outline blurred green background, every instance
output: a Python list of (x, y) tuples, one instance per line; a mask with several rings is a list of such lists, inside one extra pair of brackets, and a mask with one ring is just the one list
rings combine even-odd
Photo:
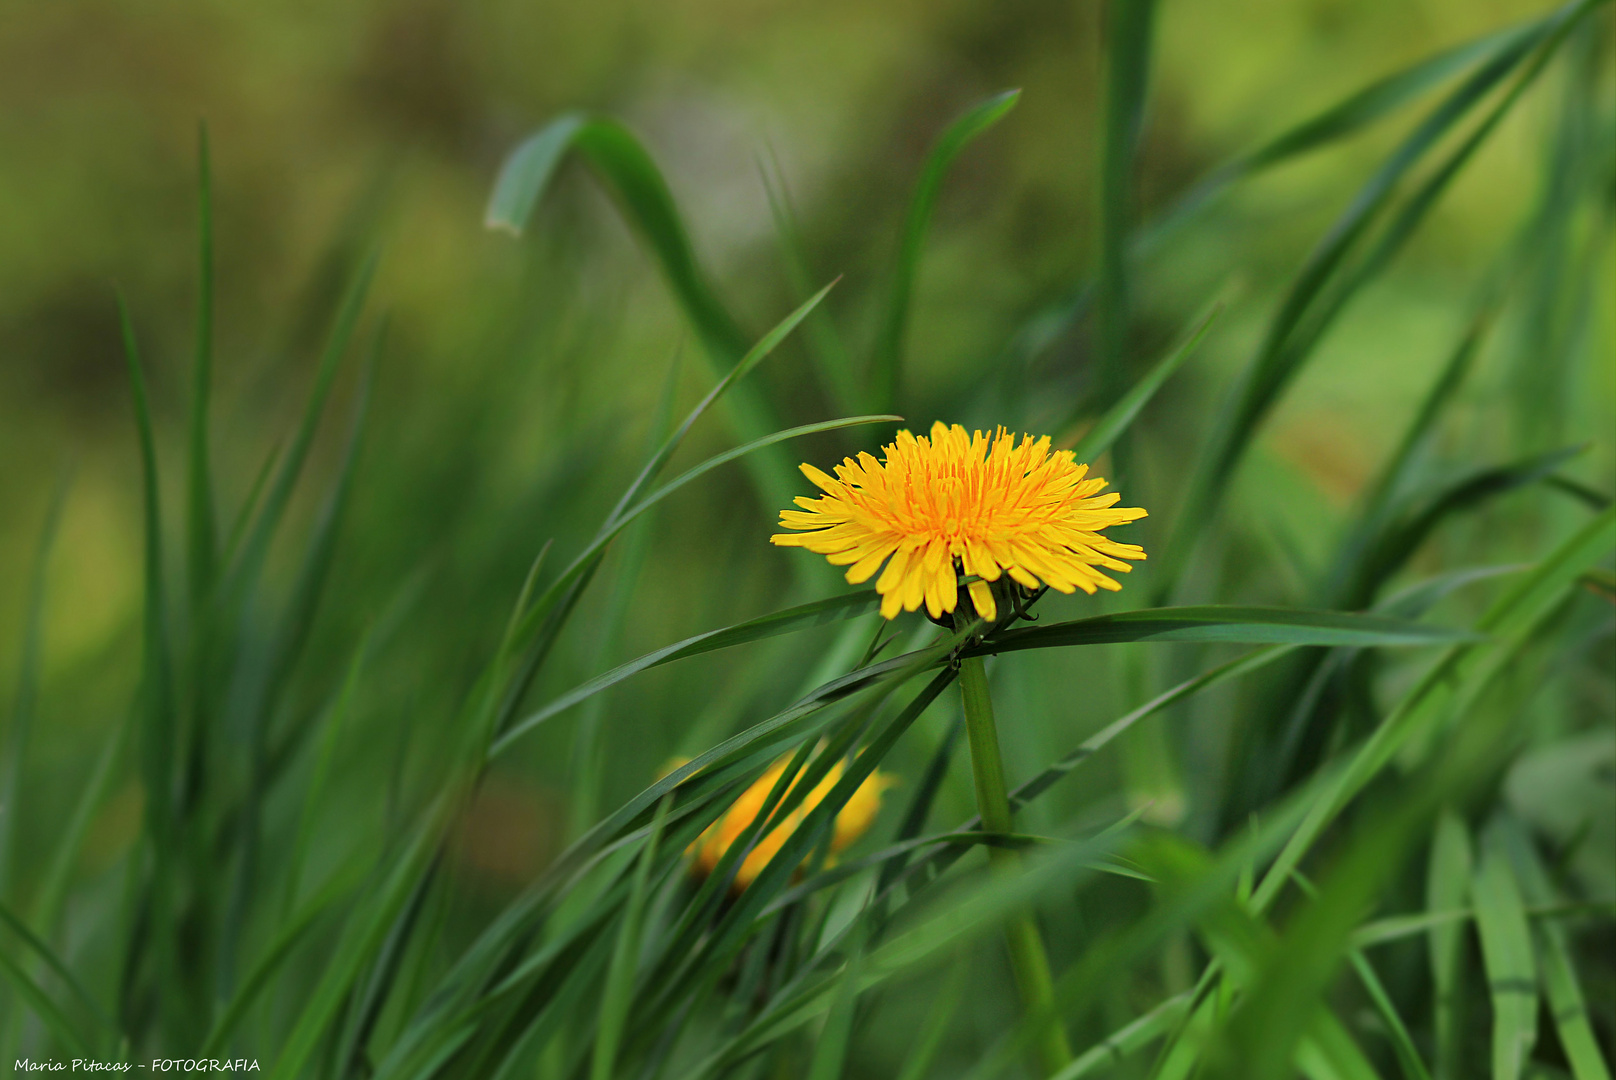
[[(575, 4), (409, 0), (332, 5), (10, 1), (0, 15), (0, 696), (15, 680), (30, 564), (54, 486), (69, 483), (59, 545), (50, 561), (42, 690), (26, 775), (38, 815), (23, 823), (24, 850), (47, 843), (101, 744), (125, 712), (139, 671), (140, 473), (112, 290), (126, 294), (145, 348), (176, 536), (195, 293), (197, 121), (212, 136), (218, 292), (214, 446), (222, 520), (232, 520), (265, 456), (294, 424), (338, 288), (373, 243), (384, 252), (369, 319), (389, 318), (354, 496), (312, 642), (282, 708), (321, 708), (362, 633), (374, 627), (379, 646), (332, 798), (355, 822), (396, 823), (431, 761), (539, 546), (575, 552), (638, 466), (675, 357), (681, 408), (711, 384), (711, 372), (654, 267), (592, 177), (572, 163), (520, 241), (480, 224), (495, 172), (515, 142), (561, 110), (582, 106), (622, 116), (661, 164), (718, 287), (754, 336), (802, 299), (785, 274), (761, 171), (778, 167), (796, 208), (815, 285), (843, 275), (827, 306), (856, 356), (874, 340), (906, 202), (932, 138), (963, 108), (1002, 88), (1023, 88), (1020, 105), (964, 154), (946, 181), (919, 277), (900, 412), (921, 427), (936, 419), (1062, 427), (1092, 393), (1090, 331), (1067, 327), (1023, 356), (1005, 346), (1038, 313), (1063, 303), (1096, 263), (1102, 8), (1068, 0), (774, 3), (750, 0)], [(1552, 141), (1580, 70), (1610, 97), (1610, 10), (1568, 63), (1554, 66), (1448, 191), (1405, 253), (1355, 301), (1271, 417), (1239, 476), (1218, 600), (1291, 603), (1450, 352), (1490, 267), (1554, 190)], [(1218, 164), (1382, 74), (1543, 9), (1525, 0), (1246, 0), (1217, 4), (1162, 3), (1133, 198), (1144, 221)], [(1161, 549), (1192, 451), (1305, 254), (1411, 122), (1406, 111), (1363, 135), (1240, 185), (1137, 265), (1126, 357), (1141, 372), (1214, 295), (1230, 303), (1204, 349), (1144, 415), (1124, 497), (1154, 514), (1122, 539)], [(1611, 435), (1616, 419), (1616, 265), (1606, 219), (1576, 237), (1564, 265), (1581, 307), (1501, 323), (1446, 435), (1458, 458), (1597, 440), (1566, 472), (1604, 492), (1616, 487)], [(775, 517), (734, 466), (660, 509), (621, 632), (592, 623), (563, 641), (538, 699), (621, 659), (834, 588), (801, 554), (769, 547)], [(734, 728), (759, 694), (757, 652), (662, 668), (614, 692), (602, 714), (606, 790), (588, 799), (609, 806), (644, 786), (671, 755), (702, 749)], [(531, 876), (578, 826), (571, 724), (552, 724), (497, 771), (465, 829), (457, 860), (468, 881), (502, 894)], [(1011, 772), (1022, 776), (1134, 701), (1114, 680), (1034, 732), (1009, 739)], [(836, 415), (798, 336), (760, 374), (797, 424)], [(137, 836), (139, 786), (132, 777), (99, 814), (86, 845), (84, 874), (113, 866)], [(990, 364), (1024, 364), (1045, 391), (1017, 416), (965, 395)], [(359, 368), (349, 365), (315, 454), (316, 492), (334, 471)], [(823, 466), (878, 436), (858, 428), (789, 448)], [(1546, 496), (1493, 528), (1536, 552), (1530, 518), (1572, 514)], [(1527, 431), (1508, 402), (1533, 385), (1536, 354), (1553, 399)], [(722, 421), (705, 421), (680, 458), (695, 461), (734, 442)], [(960, 772), (943, 818), (969, 814), (969, 780)], [(1150, 600), (1149, 563), (1126, 581), (1133, 607)], [(1095, 609), (1090, 601), (1050, 598), (1059, 618)], [(293, 524), (307, 527), (318, 501), (305, 491)], [(1078, 661), (1038, 657), (1050, 679)], [(924, 738), (895, 763), (924, 761)]]

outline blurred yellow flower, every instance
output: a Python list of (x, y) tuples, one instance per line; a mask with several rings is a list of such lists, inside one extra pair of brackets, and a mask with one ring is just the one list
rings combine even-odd
[(771, 536), (772, 544), (805, 547), (836, 565), (850, 565), (845, 578), (857, 585), (887, 564), (876, 585), (884, 618), (925, 605), (934, 619), (956, 609), (959, 572), (976, 577), (967, 587), (978, 614), (991, 622), (998, 614), (990, 585), (1004, 574), (1029, 590), (1045, 584), (1064, 593), (1121, 587), (1096, 567), (1128, 572), (1126, 561), (1146, 558), (1143, 548), (1108, 540), (1100, 531), (1147, 516), (1143, 508), (1115, 508), (1119, 493), (1100, 494), (1107, 482), (1101, 478), (1086, 479), (1087, 465), (1076, 464), (1071, 451), (1051, 451), (1049, 437), (1013, 436), (1002, 427), (990, 436), (937, 422), (927, 438), (902, 430), (884, 450), (884, 462), (865, 452), (836, 466), (836, 479), (805, 463), (800, 469), (825, 495), (794, 499), (802, 509), (781, 512), (780, 526), (799, 531)]
[[(779, 759), (735, 800), (728, 810), (710, 826), (687, 849), (694, 873), (704, 876), (712, 873), (725, 853), (755, 819), (790, 762), (790, 754)], [(844, 774), (845, 762), (839, 759), (792, 812), (757, 842), (742, 861), (731, 888), (738, 892), (747, 888), (799, 826), (808, 813), (822, 801)], [(879, 811), (884, 790), (897, 781), (877, 769), (858, 787), (836, 818), (829, 850), (832, 858), (868, 831)], [(792, 782), (792, 791), (801, 780), (801, 774)]]

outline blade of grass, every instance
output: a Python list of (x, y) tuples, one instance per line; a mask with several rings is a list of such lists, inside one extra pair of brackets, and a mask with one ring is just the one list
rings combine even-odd
[(251, 968), (234, 995), (220, 1012), (198, 1053), (198, 1057), (210, 1057), (223, 1051), (234, 1033), (260, 995), (271, 986), (271, 980), (322, 915), (360, 883), (374, 869), (361, 859), (339, 872), (310, 896), (303, 906), (280, 920), (278, 933)]
[(264, 498), (263, 505), (246, 535), (238, 562), (230, 570), (231, 592), (244, 592), (256, 581), (273, 535), (283, 517), (313, 442), (316, 431), (342, 360), (357, 330), (364, 306), (379, 263), (379, 253), (373, 250), (365, 259), (343, 296), (317, 367), (315, 378), (297, 427)]
[[(798, 218), (782, 168), (771, 148), (766, 162), (759, 158), (759, 171), (770, 207), (787, 282), (795, 295), (806, 296), (812, 292), (814, 278), (811, 272)], [(826, 392), (840, 413), (855, 409), (858, 396), (852, 358), (828, 314), (822, 308), (810, 316), (805, 327), (806, 338)]]
[[(606, 698), (596, 696), (578, 720), (574, 735), (572, 753), (574, 775), (571, 791), (568, 826), (573, 836), (578, 835), (598, 818), (605, 763), (600, 752), (601, 731), (605, 723)], [(646, 517), (631, 527), (623, 545), (610, 594), (605, 603), (591, 667), (598, 668), (618, 653), (637, 584), (648, 557), (654, 518)], [(648, 452), (665, 441), (671, 432), (680, 366), (677, 350), (664, 383), (662, 396), (652, 421)]]
[[(1205, 452), (1201, 455), (1173, 536), (1169, 539), (1161, 596), (1170, 592), (1191, 545), (1217, 509), (1229, 478), (1264, 419), (1310, 356), (1319, 339), (1350, 298), (1391, 260), (1447, 186), (1534, 80), (1571, 27), (1601, 0), (1580, 0), (1557, 11), (1545, 35), (1491, 58), (1459, 86), (1407, 137), (1366, 184), (1308, 258), (1285, 297), (1256, 355), (1245, 371), (1227, 409), (1219, 417)], [(1355, 267), (1345, 269), (1349, 257), (1389, 205), (1400, 180), (1494, 88), (1512, 75), (1516, 76), (1501, 100), (1409, 199), (1371, 252)]]
[(1197, 349), (1222, 311), (1222, 303), (1214, 303), (1207, 312), (1193, 323), (1194, 328), (1181, 343), (1107, 410), (1096, 424), (1073, 447), (1074, 459), (1079, 462), (1092, 462), (1113, 445), (1119, 437), (1129, 429), (1139, 413), (1169, 379)]
[(939, 988), (927, 1017), (918, 1031), (897, 1080), (925, 1080), (964, 997), (969, 970), (966, 956), (962, 953)]
[[(144, 574), (145, 595), (142, 625), (142, 674), (138, 710), (140, 717), (141, 774), (145, 790), (145, 832), (152, 849), (152, 862), (146, 890), (154, 965), (160, 985), (177, 989), (180, 985), (175, 947), (173, 878), (179, 841), (174, 802), (177, 749), (171, 678), (172, 667), (168, 633), (157, 458), (146, 385), (133, 326), (127, 306), (119, 295), (118, 307), (142, 462), (145, 543)], [(178, 1013), (179, 992), (163, 996), (163, 1027), (171, 1036), (184, 1030)]]
[(1148, 90), (1155, 0), (1108, 0), (1104, 17), (1105, 97), (1099, 183), (1099, 265), (1095, 305), (1099, 394), (1108, 407), (1120, 396), (1127, 381), (1127, 339), (1130, 323), (1128, 249), (1132, 212), (1135, 157), (1144, 120), (1145, 101)]
[(1122, 1061), (1162, 1037), (1186, 1017), (1191, 996), (1187, 991), (1168, 999), (1110, 1035), (1104, 1040), (1078, 1055), (1070, 1065), (1049, 1080), (1079, 1080), (1083, 1077), (1094, 1075), (1102, 1068)]
[(602, 996), (590, 1069), (591, 1080), (612, 1080), (623, 1030), (628, 1019), (634, 979), (642, 942), (642, 922), (646, 904), (651, 866), (657, 856), (657, 849), (670, 799), (665, 797), (652, 824), (652, 830), (638, 859), (630, 892), (614, 947)]
[(1483, 833), (1481, 854), (1471, 884), (1483, 957), (1493, 1009), (1492, 1050), (1492, 1075), (1495, 1080), (1519, 1080), (1525, 1073), (1533, 1046), (1536, 1042), (1539, 987), (1529, 924), (1504, 840), (1495, 826)]
[(867, 922), (857, 921), (847, 946), (848, 960), (842, 972), (824, 1024), (815, 1043), (813, 1056), (809, 1065), (808, 1080), (837, 1080), (844, 1075), (859, 991), (859, 982), (864, 960)]
[(620, 665), (566, 692), (508, 728), (501, 737), (500, 743), (517, 738), (549, 719), (642, 671), (681, 659), (847, 619), (857, 618), (875, 609), (880, 599), (872, 589), (811, 602), (717, 630), (698, 634)]
[(1299, 609), (1206, 605), (1148, 609), (1006, 631), (964, 650), (964, 655), (992, 655), (1029, 649), (1144, 641), (1218, 642), (1240, 644), (1326, 645), (1359, 647), (1437, 645), (1478, 639), (1471, 631), (1450, 629), (1377, 616)]
[(451, 800), (440, 797), (425, 815), (408, 847), (395, 858), (393, 867), (370, 900), (353, 912), (331, 955), (331, 960), (297, 1017), (269, 1074), (279, 1080), (291, 1080), (304, 1074), (318, 1046), (337, 1019), (362, 971), (383, 945), (385, 938), (421, 879), (443, 825), (441, 818)]
[[(485, 213), (485, 226), (520, 236), (562, 160), (570, 151), (579, 154), (614, 195), (618, 206), (653, 254), (676, 300), (718, 371), (727, 369), (748, 349), (746, 336), (713, 289), (696, 256), (672, 194), (654, 161), (634, 134), (614, 119), (573, 112), (560, 116), (514, 149), (501, 167)], [(727, 402), (735, 432), (742, 440), (754, 440), (781, 426), (763, 393), (754, 388), (743, 388)], [(760, 496), (771, 505), (788, 503), (789, 461), (779, 452), (767, 453), (751, 471)]]
[(1136, 247), (1141, 255), (1154, 251), (1187, 220), (1225, 189), (1240, 180), (1284, 162), (1347, 139), (1368, 128), (1471, 65), (1480, 66), (1503, 55), (1521, 52), (1543, 39), (1553, 21), (1550, 15), (1497, 31), (1435, 53), (1373, 82), (1213, 170), (1137, 234)]
[(198, 291), (190, 409), (187, 513), (187, 578), (194, 619), (200, 622), (204, 606), (212, 588), (217, 552), (217, 534), (209, 457), (209, 404), (213, 369), (214, 265), (211, 163), (207, 125), (203, 121), (198, 128)]
[[(1462, 925), (1446, 923), (1432, 926), (1428, 944), (1429, 962), (1433, 980), (1436, 1048), (1436, 1076), (1441, 1080), (1456, 1080), (1459, 1075), (1459, 1008), (1466, 981), (1463, 976)], [(1439, 818), (1428, 858), (1425, 896), (1428, 909), (1441, 912), (1461, 907), (1468, 902), (1473, 869), (1469, 835), (1462, 821), (1450, 809)]]
[(64, 472), (56, 482), (47, 508), (28, 583), (17, 684), (6, 742), (4, 767), (0, 769), (0, 901), (11, 895), (18, 829), (22, 819), (23, 763), (28, 751), (37, 705), (40, 672), (43, 661), (44, 622), (47, 572), (57, 536), (69, 486), (69, 474)]
[(100, 1027), (110, 1035), (117, 1034), (117, 1027), (80, 980), (46, 943), (37, 936), (6, 905), (0, 904), (0, 924), (4, 924), (72, 993), (98, 1023)]
[(890, 411), (897, 402), (902, 378), (903, 351), (920, 255), (943, 179), (951, 165), (965, 147), (1001, 120), (1019, 100), (1020, 90), (1008, 90), (978, 103), (950, 124), (936, 140), (923, 167), (909, 205), (882, 324), (868, 369), (868, 398), (872, 411)]
[[(375, 360), (384, 340), (385, 323), (376, 333), (364, 359), (362, 381), (355, 401), (353, 418), (338, 474), (311, 532), (287, 608), (275, 630), (269, 655), (260, 668), (266, 675), (245, 725), (249, 761), (246, 791), (238, 817), (237, 830), (239, 852), (234, 879), (219, 933), (217, 948), (216, 996), (220, 1005), (232, 996), (240, 941), (254, 899), (258, 894), (259, 855), (263, 802), (268, 785), (267, 721), (280, 701), (308, 639), (323, 594), (352, 485), (366, 422)], [(286, 463), (288, 467), (305, 453), (319, 409), (312, 409)], [(337, 356), (332, 356), (329, 369), (334, 374)], [(320, 394), (329, 390), (329, 378)]]
[(4, 951), (0, 951), (0, 973), (13, 987), (26, 1006), (40, 1019), (60, 1043), (75, 1054), (90, 1055), (94, 1046), (76, 1027), (36, 981)]
[[(1547, 1004), (1575, 1080), (1610, 1080), (1610, 1073), (1591, 1023), (1577, 974), (1574, 953), (1564, 927), (1551, 919), (1533, 918), (1533, 938)], [(1526, 909), (1528, 916), (1565, 906), (1525, 827), (1513, 817), (1502, 819), (1502, 829), (1515, 874), (1525, 900), (1531, 905)]]
[[(821, 302), (831, 286), (827, 286), (785, 318), (745, 354), (692, 410), (674, 432), (650, 459), (622, 495), (593, 541), (547, 589), (525, 614), (514, 635), (516, 643), (528, 642), (569, 589), (597, 564), (600, 555), (611, 538), (632, 520), (630, 509), (638, 500), (642, 504), (634, 513), (643, 512), (655, 499), (641, 499), (644, 489), (660, 473), (698, 419), (752, 370)], [(743, 447), (735, 456), (749, 452)]]
[(1418, 683), (1354, 753), (1350, 765), (1334, 778), (1335, 790), (1315, 804), (1268, 871), (1253, 899), (1258, 910), (1266, 909), (1301, 858), (1340, 811), (1407, 743), (1442, 720), (1451, 709), (1461, 710), (1480, 695), (1529, 638), (1534, 627), (1554, 608), (1584, 569), (1604, 559), (1616, 540), (1616, 511), (1608, 510), (1568, 538), (1530, 574), (1496, 600), (1476, 626), (1489, 639), (1479, 644), (1459, 644)]
[(1380, 587), (1406, 565), (1422, 544), (1446, 519), (1496, 498), (1544, 480), (1563, 463), (1587, 450), (1587, 445), (1560, 449), (1507, 464), (1476, 469), (1437, 489), (1368, 541), (1340, 593), (1339, 605), (1352, 611), (1371, 605)]

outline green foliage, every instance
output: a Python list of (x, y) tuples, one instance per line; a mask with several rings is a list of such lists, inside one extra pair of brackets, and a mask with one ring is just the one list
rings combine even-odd
[[(1611, 812), (1610, 566), (1616, 535), (1608, 401), (1594, 399), (1610, 307), (1588, 255), (1610, 250), (1610, 9), (1580, 1), (1403, 65), (1190, 180), (1160, 209), (1139, 194), (1157, 42), (1180, 13), (1148, 3), (1107, 5), (1096, 268), (1019, 299), (1022, 326), (980, 317), (980, 332), (1010, 339), (951, 383), (915, 360), (934, 327), (963, 325), (921, 285), (921, 250), (948, 219), (944, 180), (958, 164), (991, 170), (1019, 90), (986, 97), (931, 137), (890, 247), (868, 243), (874, 286), (789, 198), (778, 159), (763, 177), (785, 267), (772, 287), (698, 253), (694, 229), (650, 146), (607, 113), (565, 112), (514, 148), (495, 179), (485, 224), (523, 237), (524, 294), (496, 319), (488, 370), (399, 418), (392, 364), (418, 347), (419, 325), (370, 312), (390, 281), (368, 227), (342, 227), (284, 338), (310, 363), (308, 395), (270, 451), (220, 421), (213, 174), (206, 128), (200, 138), (198, 286), (182, 441), (169, 432), (166, 369), (118, 298), (138, 468), (141, 611), (93, 679), (121, 703), (106, 716), (59, 716), (80, 746), (39, 742), (82, 676), (52, 666), (50, 628), (76, 495), (60, 482), (31, 566), (0, 780), (0, 1057), (252, 1057), (279, 1079), (1040, 1077), (1608, 1080), (1616, 865), (1602, 849)], [(996, 625), (879, 619), (874, 591), (821, 582), (817, 558), (768, 548), (769, 518), (806, 490), (785, 450), (823, 465), (935, 413), (980, 424), (1044, 416), (1079, 457), (1145, 491), (1144, 561), (1116, 597), (1038, 593)], [(1512, 124), (1537, 133), (1552, 199), (1516, 210), (1494, 255), (1445, 296), (1427, 389), (1404, 402), (1385, 392), (1386, 445), (1333, 506), (1323, 472), (1281, 467), (1286, 396), (1342, 361), (1340, 338), (1375, 297), (1409, 287), (1399, 261)], [(648, 421), (637, 385), (593, 370), (592, 325), (621, 315), (587, 290), (555, 286), (592, 254), (568, 243), (571, 157), (605, 186), (712, 365), (711, 378), (671, 368)], [(1286, 206), (1239, 207), (1243, 186), (1325, 155), (1354, 194), (1295, 269), (1249, 302), (1223, 282), (1247, 269), (1227, 229), (1278, 222)], [(988, 828), (973, 814), (955, 682), (998, 724), (1009, 791)], [(1019, 1009), (1003, 943), (1009, 926), (1023, 950), (1048, 942), (1051, 983)], [(759, 806), (713, 868), (695, 875), (690, 852), (744, 792)], [(1161, 768), (1157, 802), (1116, 772), (1113, 743)], [(862, 837), (839, 835), (843, 812), (887, 782), (886, 808)], [(503, 424), (543, 443), (534, 459), (482, 441)], [(1178, 256), (1219, 279), (1182, 304)], [(830, 254), (854, 267), (834, 294), (813, 271)], [(475, 469), (481, 457), (518, 464), (519, 483)], [(983, 295), (1006, 288), (994, 267), (971, 267)], [(747, 308), (788, 312), (754, 338)], [(1549, 388), (1522, 389), (1540, 344)], [(365, 195), (350, 220), (380, 219), (380, 196)], [(164, 492), (183, 480), (183, 513), (165, 514)], [(1425, 103), (1410, 129), (1387, 131), (1401, 110)], [(1382, 155), (1365, 177), (1348, 152)], [(1221, 405), (1209, 388), (1238, 367)]]

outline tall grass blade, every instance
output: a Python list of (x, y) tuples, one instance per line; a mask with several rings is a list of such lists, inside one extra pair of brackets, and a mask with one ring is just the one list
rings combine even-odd
[(64, 1012), (35, 980), (5, 951), (0, 950), (0, 973), (30, 1010), (41, 1020), (60, 1043), (75, 1054), (90, 1055), (94, 1044), (80, 1032)]
[(213, 368), (214, 260), (211, 158), (207, 125), (201, 122), (198, 129), (198, 290), (190, 410), (187, 504), (187, 578), (194, 619), (200, 620), (203, 606), (211, 591), (216, 567), (218, 541), (210, 462), (209, 409)]
[(1492, 1048), (1492, 1075), (1495, 1080), (1518, 1080), (1525, 1075), (1529, 1058), (1538, 1034), (1539, 985), (1531, 936), (1520, 891), (1512, 869), (1505, 840), (1496, 825), (1483, 833), (1481, 854), (1472, 882), (1477, 922), (1493, 1011)]
[(884, 316), (868, 369), (868, 400), (872, 411), (889, 411), (897, 404), (902, 377), (903, 352), (920, 256), (944, 176), (963, 149), (1002, 119), (1019, 100), (1020, 90), (1008, 90), (978, 103), (950, 124), (934, 143), (913, 193), (906, 216)]
[(948, 975), (939, 988), (927, 1017), (918, 1031), (897, 1080), (923, 1080), (931, 1074), (932, 1065), (964, 998), (969, 972), (966, 958), (963, 953), (951, 967)]
[(642, 671), (678, 660), (864, 615), (874, 611), (880, 600), (872, 589), (811, 602), (717, 630), (693, 636), (620, 665), (564, 693), (538, 710), (512, 725), (502, 734), (500, 742), (514, 740), (547, 720)]
[[(1170, 591), (1191, 545), (1219, 505), (1230, 476), (1268, 413), (1313, 352), (1314, 346), (1351, 297), (1387, 263), (1424, 218), (1435, 201), (1533, 81), (1568, 31), (1599, 0), (1579, 0), (1557, 12), (1542, 40), (1530, 39), (1489, 59), (1435, 108), (1372, 176), (1307, 259), (1288, 292), (1202, 454), (1166, 554), (1163, 595)], [(1513, 75), (1514, 79), (1503, 98), (1406, 202), (1396, 219), (1387, 225), (1376, 246), (1355, 268), (1347, 260), (1390, 204), (1399, 182), (1497, 86)]]
[[(614, 119), (573, 112), (557, 118), (512, 151), (501, 168), (485, 213), (485, 226), (520, 235), (566, 154), (578, 152), (614, 195), (619, 207), (655, 257), (679, 306), (692, 325), (717, 370), (724, 371), (746, 352), (748, 337), (715, 292), (697, 258), (670, 190), (655, 162), (634, 134)], [(766, 398), (756, 388), (743, 388), (728, 401), (737, 436), (751, 441), (781, 426)], [(760, 495), (772, 503), (779, 502), (790, 470), (784, 454), (767, 452), (752, 473)]]
[(1480, 66), (1503, 55), (1517, 54), (1544, 38), (1552, 23), (1552, 16), (1539, 18), (1439, 51), (1389, 75), (1377, 79), (1343, 99), (1213, 170), (1137, 234), (1141, 254), (1159, 247), (1177, 228), (1233, 183), (1274, 166), (1353, 137), (1472, 65)]
[(1147, 641), (1167, 641), (1242, 644), (1323, 645), (1364, 647), (1437, 645), (1477, 639), (1475, 633), (1372, 615), (1279, 608), (1208, 605), (1148, 609), (1004, 631), (964, 650), (966, 655), (989, 655), (1040, 648)]
[[(139, 699), (141, 776), (145, 790), (145, 830), (152, 857), (146, 897), (157, 983), (171, 991), (161, 997), (165, 1028), (172, 1036), (182, 1029), (179, 1015), (180, 981), (174, 931), (175, 906), (174, 881), (178, 856), (179, 837), (175, 811), (177, 746), (162, 539), (158, 468), (148, 395), (134, 330), (126, 304), (120, 295), (118, 305), (142, 462), (145, 546), (144, 567), (145, 594), (142, 625), (142, 673)], [(133, 971), (135, 957), (127, 962)]]
[(1131, 321), (1128, 252), (1135, 185), (1134, 165), (1144, 117), (1149, 78), (1155, 0), (1110, 0), (1105, 9), (1105, 95), (1099, 185), (1099, 263), (1095, 305), (1099, 395), (1108, 408), (1120, 395), (1127, 382), (1127, 339)]
[(623, 1030), (628, 1019), (635, 975), (641, 947), (642, 923), (650, 885), (651, 868), (656, 859), (669, 801), (666, 797), (660, 805), (648, 837), (637, 861), (631, 888), (613, 951), (602, 996), (590, 1071), (591, 1080), (612, 1080)]
[(47, 571), (56, 540), (69, 486), (69, 475), (64, 473), (55, 484), (46, 513), (29, 578), (22, 637), (22, 648), (15, 694), (5, 746), (5, 758), (0, 770), (0, 903), (14, 892), (13, 880), (19, 827), (22, 820), (23, 764), (28, 753), (37, 706), (40, 673), (43, 662), (44, 626)]
[[(1459, 1043), (1461, 998), (1466, 984), (1463, 968), (1463, 924), (1445, 922), (1431, 927), (1428, 942), (1428, 955), (1434, 990), (1434, 1021), (1436, 1048), (1436, 1077), (1440, 1080), (1456, 1080), (1460, 1075), (1459, 1058), (1462, 1048)], [(1468, 829), (1451, 809), (1439, 816), (1427, 865), (1425, 897), (1428, 910), (1439, 912), (1462, 908), (1469, 900), (1473, 863)]]
[(1194, 323), (1194, 329), (1173, 351), (1137, 382), (1128, 392), (1115, 402), (1072, 449), (1077, 462), (1092, 462), (1108, 449), (1129, 429), (1139, 413), (1169, 379), (1197, 349), (1223, 309), (1219, 303)]

